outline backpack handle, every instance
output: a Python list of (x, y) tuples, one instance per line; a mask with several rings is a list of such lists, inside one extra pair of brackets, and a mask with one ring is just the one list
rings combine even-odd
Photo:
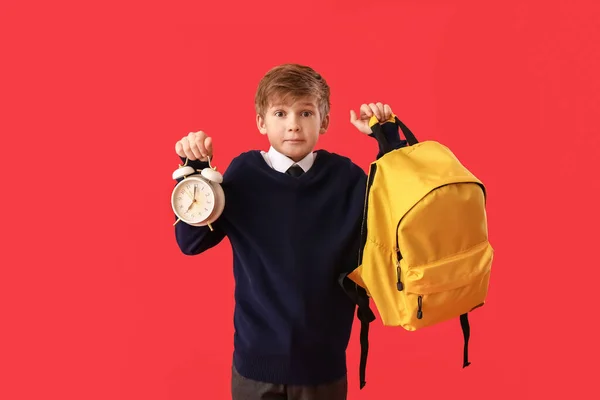
[[(381, 126), (376, 116), (372, 116), (369, 121), (369, 125), (376, 139), (379, 143), (384, 151), (386, 153), (394, 149), (389, 143), (383, 134)], [(409, 145), (414, 145), (418, 143), (418, 141), (410, 129), (401, 121), (398, 118), (395, 114), (392, 114), (389, 119), (384, 122), (384, 124), (388, 123), (392, 123), (398, 126), (402, 131)]]

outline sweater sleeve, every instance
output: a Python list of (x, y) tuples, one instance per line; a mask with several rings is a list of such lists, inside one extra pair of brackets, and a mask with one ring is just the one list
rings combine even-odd
[[(175, 233), (176, 241), (183, 254), (190, 255), (194, 255), (199, 254), (219, 244), (225, 236), (221, 226), (220, 220), (217, 220), (211, 224), (213, 231), (207, 226), (198, 227), (189, 225), (181, 221), (175, 225)], [(195, 161), (188, 161), (187, 165), (192, 167), (197, 170), (209, 167), (208, 162)], [(176, 181), (179, 182), (184, 178), (181, 178)], [(185, 162), (184, 158), (181, 162)]]
[(360, 167), (355, 166), (353, 173), (354, 177), (353, 181), (355, 184), (349, 186), (348, 196), (356, 204), (355, 207), (359, 211), (356, 218), (347, 220), (347, 223), (351, 224), (350, 230), (356, 233), (348, 237), (348, 241), (345, 246), (345, 251), (343, 252), (340, 264), (341, 269), (338, 272), (345, 275), (358, 267), (358, 258), (361, 241), (361, 230), (364, 213), (364, 199), (368, 176)]

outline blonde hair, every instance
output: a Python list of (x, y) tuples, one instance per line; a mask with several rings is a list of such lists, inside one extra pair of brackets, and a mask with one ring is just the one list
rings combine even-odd
[(255, 96), (255, 107), (257, 114), (264, 118), (267, 109), (272, 101), (283, 101), (290, 96), (294, 99), (307, 96), (311, 96), (316, 98), (321, 119), (323, 119), (330, 112), (330, 89), (324, 78), (312, 68), (304, 65), (290, 63), (277, 66), (268, 71), (259, 83)]

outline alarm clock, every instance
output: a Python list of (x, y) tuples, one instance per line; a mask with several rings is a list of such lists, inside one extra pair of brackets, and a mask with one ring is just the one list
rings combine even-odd
[(220, 184), (223, 182), (223, 176), (215, 168), (211, 166), (209, 156), (208, 161), (209, 167), (201, 170), (197, 170), (192, 167), (187, 165), (188, 162), (187, 157), (184, 165), (180, 165), (172, 174), (173, 179), (176, 180), (183, 178), (173, 189), (171, 197), (171, 203), (173, 211), (178, 218), (174, 225), (181, 221), (192, 226), (207, 226), (213, 231), (212, 223), (222, 214), (225, 203), (225, 199), (224, 192)]

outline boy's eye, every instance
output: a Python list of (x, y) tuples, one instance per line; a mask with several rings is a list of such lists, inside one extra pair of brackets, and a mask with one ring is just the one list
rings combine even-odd
[(283, 112), (279, 111), (278, 111), (274, 113), (274, 115), (280, 117), (278, 116), (283, 116)]
[(308, 111), (304, 111), (306, 112), (303, 112), (303, 116), (308, 117), (312, 115), (312, 112)]

